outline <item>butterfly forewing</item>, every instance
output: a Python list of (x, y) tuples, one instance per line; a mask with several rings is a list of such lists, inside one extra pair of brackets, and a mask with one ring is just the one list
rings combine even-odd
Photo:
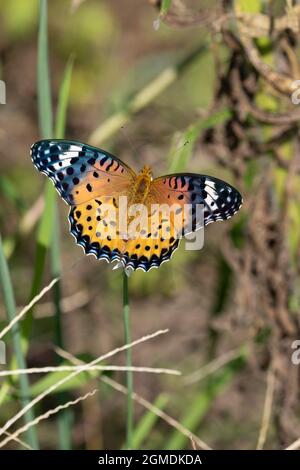
[(70, 205), (77, 205), (91, 200), (100, 195), (106, 194), (111, 196), (114, 193), (121, 193), (130, 189), (135, 173), (126, 165), (116, 157), (104, 151), (88, 145), (73, 141), (59, 140), (42, 140), (34, 144), (31, 149), (31, 154), (33, 162), (37, 169), (47, 175), (53, 182), (56, 188), (64, 200)]
[[(242, 198), (240, 193), (233, 187), (220, 179), (204, 175), (190, 174), (174, 174), (157, 178), (152, 182), (151, 189), (151, 198), (170, 205), (182, 207), (182, 227), (174, 226), (178, 236), (185, 235), (211, 223), (220, 220), (225, 220), (231, 217), (238, 211), (242, 204)], [(201, 206), (202, 210), (197, 210), (197, 205)]]
[[(118, 201), (121, 196), (128, 197), (136, 175), (128, 166), (112, 155), (105, 151), (78, 142), (61, 140), (44, 140), (35, 143), (31, 149), (32, 160), (37, 169), (47, 175), (53, 182), (56, 188), (62, 197), (71, 207), (69, 217), (71, 232), (87, 254), (93, 254), (99, 259), (104, 259), (108, 261), (119, 260), (121, 253), (126, 252), (125, 247), (126, 242), (121, 238), (115, 228), (118, 222)], [(115, 214), (115, 218), (104, 211), (103, 206), (108, 207), (108, 212)]]

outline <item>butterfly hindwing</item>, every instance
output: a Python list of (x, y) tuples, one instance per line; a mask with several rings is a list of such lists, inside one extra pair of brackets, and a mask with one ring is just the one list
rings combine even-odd
[(151, 218), (151, 209), (149, 208), (147, 221), (145, 221), (145, 225), (140, 226), (137, 233), (132, 239), (128, 240), (126, 247), (128, 258), (124, 267), (133, 270), (140, 269), (144, 271), (148, 271), (152, 268), (156, 267), (157, 268), (164, 262), (169, 260), (178, 246), (180, 240), (175, 238), (176, 236), (174, 229), (169, 222), (165, 215), (164, 211), (159, 211), (156, 218)]
[[(156, 226), (151, 226), (150, 218), (147, 220), (146, 225), (139, 225), (136, 233), (131, 239), (127, 232), (126, 236), (119, 231), (119, 222), (118, 199), (106, 196), (99, 197), (93, 200), (78, 205), (71, 208), (69, 218), (71, 228), (71, 232), (80, 246), (82, 246), (86, 254), (92, 254), (98, 259), (104, 259), (108, 262), (116, 261), (120, 267), (122, 267), (127, 271), (140, 269), (146, 272), (154, 267), (158, 267), (170, 258), (178, 246), (179, 241), (172, 236), (165, 236), (168, 227), (163, 227), (163, 214), (161, 214)], [(113, 207), (117, 210), (109, 214), (109, 207)]]
[(110, 219), (103, 208), (106, 205), (115, 205), (114, 198), (106, 197), (99, 197), (86, 203), (83, 203), (71, 208), (69, 216), (70, 225), (70, 229), (78, 244), (82, 246), (86, 254), (92, 254), (98, 259), (104, 259), (109, 262), (119, 260), (121, 252), (124, 250), (124, 243), (122, 239), (116, 236), (115, 227), (115, 221)]

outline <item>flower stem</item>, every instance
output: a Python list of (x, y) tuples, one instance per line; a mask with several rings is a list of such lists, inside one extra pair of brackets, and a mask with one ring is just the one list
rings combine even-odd
[[(126, 372), (127, 398), (127, 414), (126, 437), (126, 446), (127, 450), (132, 449), (133, 420), (133, 400), (132, 396), (133, 392), (133, 372), (129, 370)], [(131, 333), (130, 316), (129, 301), (128, 282), (128, 278), (124, 270), (123, 277), (123, 316), (125, 336), (125, 343), (127, 344), (131, 342)], [(132, 364), (132, 352), (130, 347), (126, 351), (126, 366), (131, 368)]]

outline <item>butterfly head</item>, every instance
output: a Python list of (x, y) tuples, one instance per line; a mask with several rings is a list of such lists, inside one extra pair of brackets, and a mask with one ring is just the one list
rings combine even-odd
[(145, 179), (149, 179), (151, 181), (153, 178), (152, 172), (151, 168), (147, 165), (145, 165), (140, 172), (139, 175), (140, 176), (144, 177)]

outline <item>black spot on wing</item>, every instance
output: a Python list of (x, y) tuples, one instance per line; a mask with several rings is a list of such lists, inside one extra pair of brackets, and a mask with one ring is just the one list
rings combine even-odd
[(70, 229), (71, 234), (75, 237), (77, 244), (83, 247), (85, 254), (92, 254), (98, 259), (105, 259), (108, 263), (119, 259), (119, 255), (118, 250), (111, 251), (107, 245), (100, 246), (102, 245), (98, 242), (91, 242), (90, 237), (86, 234), (82, 235), (83, 226), (80, 224), (78, 224), (74, 217), (74, 212), (77, 217), (79, 211), (74, 206), (70, 211), (69, 215)]
[(164, 248), (159, 255), (153, 254), (149, 257), (145, 254), (139, 257), (136, 255), (132, 255), (124, 265), (124, 269), (130, 269), (135, 270), (140, 269), (144, 271), (144, 272), (148, 272), (151, 268), (157, 268), (163, 263), (169, 260), (174, 252), (177, 248), (179, 244), (180, 240), (177, 239), (170, 245), (169, 249)]

